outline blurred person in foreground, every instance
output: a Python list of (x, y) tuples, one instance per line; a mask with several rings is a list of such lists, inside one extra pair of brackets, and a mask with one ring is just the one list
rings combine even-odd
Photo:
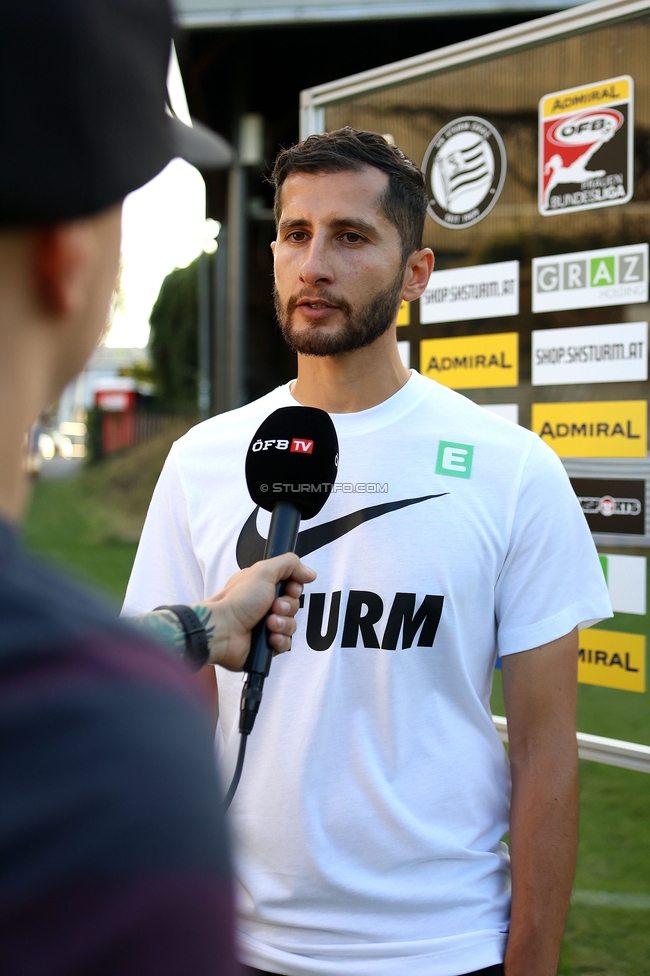
[[(198, 667), (207, 661), (241, 669), (250, 645), (250, 629), (270, 609), (271, 640), (277, 652), (288, 651), (302, 585), (314, 576), (292, 554), (258, 565), (230, 580), (213, 599), (142, 616), (139, 628), (168, 642), (171, 654), (114, 617), (95, 597), (23, 554), (16, 526), (26, 501), (24, 437), (37, 415), (82, 367), (105, 326), (119, 261), (122, 198), (157, 174), (178, 151), (179, 129), (165, 113), (166, 78), (171, 38), (170, 11), (163, 0), (0, 0), (1, 165), (0, 169), (0, 971), (8, 976), (182, 976), (233, 976), (238, 970), (232, 947), (230, 877), (209, 710), (182, 656)], [(287, 597), (274, 601), (276, 582), (289, 578)]]
[[(241, 958), (255, 972), (300, 976), (493, 976), (511, 976), (554, 976), (575, 865), (578, 801), (575, 714), (579, 627), (611, 614), (607, 590), (589, 529), (559, 458), (532, 432), (488, 413), (463, 396), (403, 367), (395, 338), (399, 303), (419, 299), (429, 279), (434, 255), (421, 245), (428, 197), (421, 171), (378, 134), (345, 129), (311, 137), (279, 154), (273, 175), (276, 192), (275, 291), (277, 315), (285, 339), (298, 355), (298, 379), (238, 410), (199, 425), (174, 445), (153, 497), (126, 597), (125, 612), (141, 613), (163, 601), (195, 599), (221, 585), (236, 568), (258, 559), (269, 516), (252, 508), (242, 476), (246, 447), (262, 419), (277, 408), (297, 403), (330, 411), (340, 443), (339, 488), (297, 542), (319, 574), (299, 614), (292, 654), (278, 660), (269, 678), (231, 815), (235, 839)], [(234, 767), (240, 687), (234, 676), (218, 668), (220, 736), (225, 770)], [(490, 694), (497, 650), (502, 658), (510, 763), (490, 717)], [(215, 505), (229, 517), (218, 523), (208, 517)]]

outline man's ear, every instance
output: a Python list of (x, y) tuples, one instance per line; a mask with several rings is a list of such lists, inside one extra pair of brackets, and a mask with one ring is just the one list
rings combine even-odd
[(75, 314), (84, 304), (88, 285), (86, 275), (89, 259), (89, 242), (87, 232), (80, 222), (70, 222), (50, 226), (34, 232), (33, 269), (38, 297), (48, 313), (56, 317), (64, 317)]
[(275, 252), (276, 244), (276, 240), (272, 241), (270, 245), (272, 253), (274, 254)]
[(408, 302), (412, 301), (420, 297), (427, 286), (434, 264), (434, 255), (430, 248), (424, 248), (414, 252), (408, 258), (404, 281), (404, 286), (401, 297)]

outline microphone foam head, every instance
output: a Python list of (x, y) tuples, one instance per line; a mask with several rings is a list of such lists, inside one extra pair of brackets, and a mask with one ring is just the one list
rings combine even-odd
[(320, 511), (328, 497), (336, 477), (338, 465), (338, 440), (334, 426), (327, 412), (312, 407), (294, 406), (279, 409), (266, 418), (256, 432), (247, 452), (245, 471), (248, 489), (253, 502), (270, 512), (278, 501), (290, 502), (300, 508), (302, 520), (312, 518)]

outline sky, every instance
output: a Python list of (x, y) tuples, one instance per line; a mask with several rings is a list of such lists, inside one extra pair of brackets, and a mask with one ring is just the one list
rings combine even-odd
[[(154, 179), (125, 198), (123, 210), (122, 253), (122, 276), (123, 308), (115, 313), (106, 341), (108, 347), (145, 347), (149, 336), (149, 315), (165, 276), (175, 268), (187, 266), (203, 249), (214, 249), (214, 237), (219, 225), (205, 219), (205, 183), (199, 171), (182, 159), (175, 159)], [(168, 80), (169, 98), (178, 117), (189, 125), (190, 118), (176, 55), (172, 50)]]

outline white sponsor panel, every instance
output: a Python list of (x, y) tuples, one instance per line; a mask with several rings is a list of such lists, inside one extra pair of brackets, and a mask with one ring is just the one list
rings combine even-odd
[(638, 244), (535, 258), (532, 262), (532, 311), (536, 313), (563, 310), (631, 304), (642, 304), (648, 301), (648, 243)]
[(586, 326), (532, 331), (532, 386), (644, 381), (648, 379), (648, 322), (634, 322), (608, 325)]
[(513, 316), (519, 314), (519, 261), (509, 261), (433, 272), (425, 291), (420, 299), (420, 323), (425, 324)]
[(615, 612), (646, 615), (646, 557), (607, 554), (599, 556), (604, 565), (612, 608)]
[(519, 405), (515, 403), (505, 403), (503, 404), (482, 404), (483, 409), (515, 424), (519, 424)]

